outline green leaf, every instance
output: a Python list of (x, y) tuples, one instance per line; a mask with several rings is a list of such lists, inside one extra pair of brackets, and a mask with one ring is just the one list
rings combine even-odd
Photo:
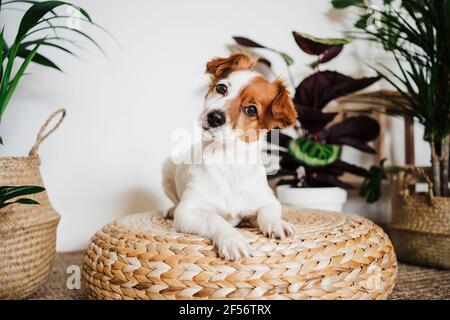
[[(35, 47), (28, 55), (17, 72), (12, 81), (11, 84), (9, 84), (7, 89), (5, 95), (0, 95), (0, 117), (1, 115), (5, 109), (7, 104), (8, 104), (10, 99), (16, 88), (20, 79), (24, 73), (26, 69), (34, 57), (37, 52), (38, 48), (40, 47), (41, 43), (38, 43)], [(16, 55), (16, 49), (13, 54)], [(8, 80), (5, 77), (4, 81)]]
[(368, 25), (369, 18), (371, 17), (371, 14), (365, 14), (361, 16), (360, 17), (355, 23), (354, 26), (357, 28), (361, 29), (365, 29)]
[[(54, 63), (52, 61), (36, 52), (33, 56), (32, 60), (31, 61), (38, 64), (45, 66), (61, 71), (61, 69)], [(22, 49), (18, 51), (17, 56), (26, 59), (28, 55), (30, 55), (32, 51), (27, 49)]]
[(81, 8), (66, 2), (60, 1), (45, 1), (43, 2), (34, 3), (26, 12), (22, 18), (16, 37), (16, 39), (22, 39), (28, 32), (32, 28), (39, 24), (39, 20), (43, 18), (46, 14), (50, 12), (56, 8), (63, 5), (67, 5), (72, 7), (79, 11), (83, 16), (91, 22), (92, 21), (90, 17), (85, 10)]
[(35, 205), (40, 203), (32, 199), (26, 198), (22, 198), (14, 201), (1, 203), (0, 201), (0, 209), (15, 203), (18, 204), (20, 204)]
[(281, 56), (289, 67), (290, 66), (295, 63), (294, 62), (293, 58), (291, 57), (287, 54), (283, 52), (279, 52), (277, 51)]
[(288, 147), (288, 151), (291, 156), (299, 162), (305, 165), (312, 167), (319, 167), (328, 165), (334, 162), (339, 158), (341, 151), (341, 147), (337, 145), (334, 145), (317, 142), (300, 138), (290, 140)]
[(45, 188), (38, 186), (0, 186), (0, 208), (5, 207), (14, 203), (27, 204), (39, 204), (38, 202), (32, 199), (26, 198), (21, 198), (14, 201), (6, 202), (6, 201), (20, 196), (34, 194), (39, 193), (45, 190)]
[(34, 194), (42, 192), (46, 189), (45, 188), (38, 186), (2, 186), (4, 187), (0, 187), (0, 202), (3, 202), (10, 199), (20, 196)]
[(42, 40), (51, 40), (64, 41), (68, 41), (70, 44), (72, 40), (67, 39), (63, 38), (56, 38), (52, 37), (50, 38), (42, 38), (34, 40), (23, 42), (19, 45), (19, 50), (25, 49), (32, 45), (34, 45), (41, 41), (41, 46), (46, 46), (55, 48), (71, 55), (76, 56), (73, 52), (65, 47), (62, 46), (48, 41), (42, 41)]
[(79, 30), (70, 28), (65, 26), (55, 26), (51, 27), (45, 27), (34, 30), (26, 35), (28, 36), (34, 33), (50, 29), (62, 29), (70, 31), (78, 34), (87, 39), (93, 44), (106, 56), (106, 53), (100, 45), (91, 37), (85, 33)]
[(6, 98), (8, 91), (9, 83), (11, 74), (14, 64), (14, 59), (16, 58), (17, 50), (17, 46), (18, 45), (14, 44), (11, 49), (8, 55), (8, 62), (4, 71), (3, 74), (2, 80), (0, 86), (0, 119), (7, 105)]
[(383, 180), (387, 179), (385, 172), (384, 162), (387, 160), (383, 158), (380, 162), (379, 166), (372, 166), (369, 171), (371, 176), (365, 179), (359, 190), (359, 195), (366, 198), (367, 203), (373, 203), (380, 199), (382, 193), (381, 189), (381, 185)]
[[(79, 12), (81, 16), (73, 18), (85, 21), (106, 31), (106, 30), (94, 23), (88, 13), (83, 9), (70, 3), (62, 1), (6, 0), (3, 4), (25, 3), (30, 4), (28, 9), (23, 15), (14, 41), (9, 48), (3, 38), (3, 31), (1, 32), (0, 41), (0, 74), (0, 119), (14, 93), (19, 81), (24, 74), (30, 62), (32, 62), (58, 70), (61, 70), (53, 61), (37, 52), (39, 46), (46, 46), (54, 48), (70, 54), (74, 55), (67, 47), (65, 43), (52, 43), (50, 40), (67, 42), (72, 45), (78, 47), (75, 42), (64, 37), (59, 37), (56, 33), (56, 29), (64, 29), (68, 31), (67, 33), (78, 34), (86, 38), (91, 42), (106, 56), (104, 50), (98, 45), (94, 39), (87, 34), (79, 30), (70, 28), (65, 25), (52, 25), (53, 19), (67, 18), (67, 15), (60, 15), (54, 10), (61, 6), (68, 6), (73, 8)], [(48, 33), (44, 38), (39, 35), (39, 40), (33, 34), (38, 32)], [(17, 66), (17, 57), (25, 59), (21, 66)], [(52, 32), (54, 32), (54, 36), (46, 36)], [(40, 27), (45, 25), (45, 29)]]
[(332, 0), (331, 3), (332, 4), (334, 8), (339, 9), (347, 8), (347, 7), (360, 4), (364, 4), (364, 1), (362, 0)]
[(3, 145), (3, 140), (1, 136), (0, 139), (0, 145)]
[(4, 58), (6, 57), (7, 47), (3, 36), (4, 32), (4, 30), (3, 28), (0, 34), (0, 83), (1, 83), (3, 75), (3, 66)]
[(16, 199), (15, 203), (26, 204), (39, 204), (39, 202), (29, 198), (21, 198), (17, 200)]
[(344, 45), (350, 43), (353, 39), (353, 38), (349, 36), (342, 38), (323, 38), (315, 37), (311, 35), (305, 33), (297, 32), (298, 31), (294, 32), (302, 37), (314, 42), (327, 45)]

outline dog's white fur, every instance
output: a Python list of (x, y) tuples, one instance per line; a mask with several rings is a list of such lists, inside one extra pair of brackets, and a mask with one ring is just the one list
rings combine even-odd
[[(167, 159), (163, 166), (163, 187), (166, 194), (172, 201), (175, 207), (174, 216), (174, 224), (177, 231), (187, 233), (193, 233), (212, 239), (218, 249), (219, 255), (228, 260), (236, 260), (249, 256), (249, 248), (247, 239), (235, 228), (242, 220), (246, 220), (251, 225), (260, 229), (264, 235), (271, 237), (284, 238), (293, 234), (293, 226), (281, 219), (282, 207), (269, 186), (266, 178), (264, 166), (261, 161), (252, 161), (252, 163), (242, 163), (241, 158), (235, 159), (237, 154), (257, 148), (258, 141), (252, 142), (243, 142), (233, 131), (228, 118), (225, 124), (217, 128), (206, 128), (205, 134), (209, 135), (210, 140), (201, 142), (200, 148), (192, 147), (187, 156), (195, 154), (193, 163), (180, 163), (174, 159)], [(226, 83), (229, 91), (225, 97), (213, 91), (206, 96), (203, 111), (200, 116), (199, 122), (205, 128), (207, 127), (206, 114), (213, 109), (225, 110), (229, 101), (233, 99), (258, 73), (251, 71), (243, 70), (231, 73), (228, 77), (221, 79), (219, 83)], [(227, 159), (226, 163), (220, 163), (216, 159)]]

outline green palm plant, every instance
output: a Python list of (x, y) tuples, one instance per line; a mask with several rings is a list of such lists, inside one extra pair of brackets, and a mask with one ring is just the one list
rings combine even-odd
[[(0, 16), (8, 9), (18, 9), (11, 6), (18, 5), (28, 6), (22, 17), (14, 39), (9, 43), (5, 38), (5, 26), (0, 24), (0, 121), (20, 81), (31, 63), (36, 63), (60, 71), (62, 70), (50, 59), (38, 52), (44, 47), (49, 47), (64, 53), (74, 55), (71, 46), (76, 45), (75, 40), (66, 37), (70, 34), (86, 38), (101, 50), (100, 46), (87, 34), (80, 30), (71, 28), (62, 23), (68, 19), (77, 19), (96, 26), (89, 15), (84, 9), (69, 3), (61, 1), (0, 0)], [(45, 191), (44, 187), (34, 186), (0, 186), (0, 209), (14, 203), (25, 204), (39, 204), (34, 199), (19, 197)], [(80, 17), (60, 14), (55, 10), (64, 6), (69, 7), (79, 13)], [(65, 31), (65, 36), (60, 36), (59, 31)], [(0, 136), (0, 144), (4, 143)]]
[[(85, 37), (102, 51), (101, 47), (89, 35), (82, 31), (71, 27), (63, 23), (70, 19), (77, 19), (92, 25), (96, 26), (89, 15), (84, 9), (69, 3), (61, 1), (10, 0), (4, 1), (0, 0), (0, 15), (4, 13), (7, 9), (15, 9), (10, 6), (17, 5), (25, 5), (29, 7), (22, 16), (17, 32), (10, 44), (5, 38), (5, 26), (0, 24), (0, 121), (15, 91), (20, 80), (21, 80), (30, 64), (34, 63), (61, 71), (61, 69), (50, 59), (38, 52), (44, 47), (49, 47), (67, 54), (74, 55), (72, 46), (76, 44), (74, 40), (67, 37), (70, 35)], [(59, 7), (69, 7), (80, 15), (79, 16), (65, 15), (57, 12)], [(59, 32), (64, 32), (64, 36), (59, 34)], [(0, 143), (2, 143), (1, 136)]]
[(17, 198), (26, 195), (34, 194), (42, 192), (46, 189), (39, 186), (2, 186), (0, 189), (0, 209), (12, 204), (16, 203), (23, 204), (39, 204), (38, 202), (32, 199), (28, 198)]
[(393, 99), (386, 110), (390, 115), (415, 118), (424, 126), (424, 139), (430, 144), (433, 191), (436, 196), (450, 197), (448, 184), (449, 180), (450, 128), (450, 0), (404, 0), (400, 1), (384, 0), (382, 6), (376, 6), (364, 0), (332, 0), (333, 7), (340, 9), (351, 7), (357, 7), (362, 11), (354, 25), (357, 30), (353, 33), (358, 38), (379, 43), (387, 51), (391, 53), (395, 59), (397, 70), (393, 70), (383, 66), (375, 68), (379, 75), (390, 83), (400, 94), (403, 99)]

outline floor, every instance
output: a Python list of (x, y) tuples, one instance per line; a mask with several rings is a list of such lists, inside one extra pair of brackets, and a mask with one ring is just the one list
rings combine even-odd
[[(450, 299), (450, 270), (440, 270), (409, 265), (404, 264), (400, 264), (396, 286), (389, 299), (396, 300), (429, 299)], [(57, 299), (70, 300), (87, 299), (84, 289), (75, 289), (71, 290), (67, 288), (67, 283), (72, 286), (77, 286), (77, 282), (72, 280), (77, 278), (70, 276), (75, 274), (82, 260), (83, 252), (73, 252), (71, 253), (58, 253), (56, 257), (53, 269), (46, 283), (35, 293), (28, 298), (37, 300), (46, 299)], [(75, 266), (69, 273), (65, 273), (71, 265)]]

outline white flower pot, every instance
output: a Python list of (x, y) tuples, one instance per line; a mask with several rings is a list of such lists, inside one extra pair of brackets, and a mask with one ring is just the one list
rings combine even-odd
[(307, 188), (297, 188), (286, 185), (281, 185), (276, 188), (276, 194), (281, 203), (288, 206), (295, 207), (336, 211), (343, 212), (343, 207), (347, 199), (347, 192), (343, 189), (335, 187)]

